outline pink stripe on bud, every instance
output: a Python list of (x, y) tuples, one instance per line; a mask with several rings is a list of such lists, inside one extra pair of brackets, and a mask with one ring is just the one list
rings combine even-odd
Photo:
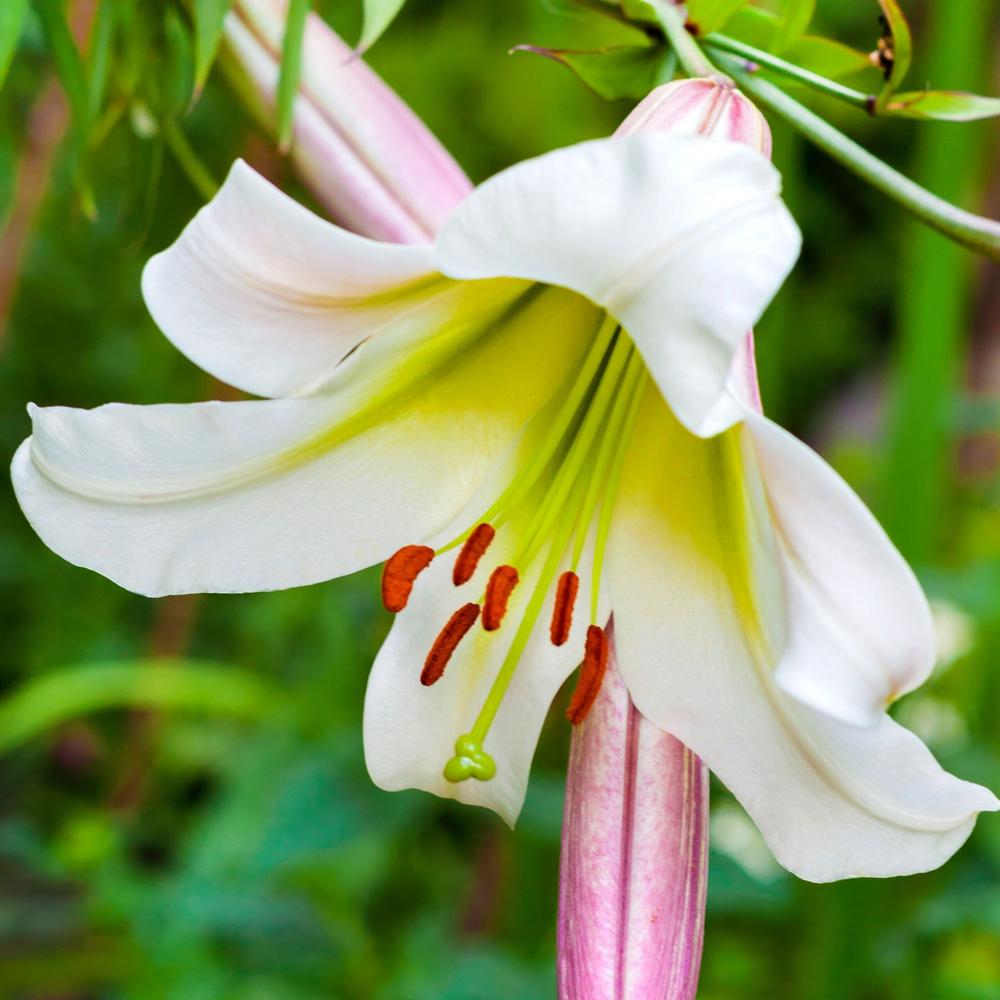
[(615, 134), (626, 135), (642, 131), (668, 131), (675, 134), (701, 134), (717, 139), (745, 143), (768, 157), (771, 153), (771, 133), (766, 120), (757, 108), (727, 79), (700, 78), (679, 80), (660, 86), (646, 97), (621, 124)]
[(587, 719), (573, 731), (563, 828), (558, 939), (559, 996), (564, 1000), (689, 1000), (695, 996), (702, 948), (707, 866), (708, 783), (706, 767), (688, 748), (644, 719), (633, 705), (615, 664), (613, 649), (602, 689)]
[[(370, 237), (392, 242), (427, 242), (472, 186), (462, 171), (427, 128), (398, 97), (316, 14), (310, 14), (305, 32), (301, 80), (295, 108), (291, 158), (304, 183), (338, 223)], [(237, 0), (225, 23), (224, 60), (250, 110), (268, 131), (275, 131), (275, 98), (287, 0)]]

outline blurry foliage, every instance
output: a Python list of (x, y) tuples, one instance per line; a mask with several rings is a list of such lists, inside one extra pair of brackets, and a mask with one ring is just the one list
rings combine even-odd
[[(540, 746), (524, 816), (513, 834), (493, 816), (416, 793), (385, 794), (371, 786), (363, 766), (360, 723), (366, 670), (387, 628), (374, 574), (278, 594), (145, 600), (57, 559), (30, 532), (7, 489), (0, 507), (0, 657), (5, 700), (0, 702), (0, 996), (30, 1000), (320, 1000), (535, 1000), (553, 995), (555, 886), (567, 729), (554, 718)], [(905, 222), (899, 212), (782, 129), (775, 129), (775, 154), (807, 243), (801, 264), (758, 330), (762, 383), (770, 412), (826, 451), (914, 555), (941, 617), (942, 667), (933, 681), (898, 709), (953, 771), (1000, 788), (1000, 499), (996, 358), (1000, 355), (1000, 303), (987, 294), (998, 273)], [(213, 42), (193, 32), (184, 9), (169, 3), (118, 4), (132, 34), (105, 36), (100, 3), (87, 58), (63, 51), (60, 71), (77, 80), (72, 122), (54, 156), (40, 137), (61, 109), (48, 95), (56, 4), (43, 0), (28, 8), (0, 105), (0, 213), (11, 220), (0, 244), (0, 290), (17, 278), (17, 295), (0, 321), (0, 436), (8, 456), (28, 430), (23, 404), (192, 401), (221, 391), (158, 335), (139, 298), (142, 262), (173, 239), (202, 200), (169, 151), (161, 123), (170, 121), (210, 174), (219, 178), (236, 154), (281, 170), (215, 76), (192, 104), (197, 67), (208, 65)], [(914, 1000), (995, 1000), (1000, 994), (1000, 820), (985, 816), (967, 847), (943, 871), (903, 880), (809, 886), (779, 871), (724, 790), (718, 788), (703, 986), (704, 1000)], [(522, 157), (611, 131), (630, 104), (602, 102), (551, 61), (506, 56), (520, 42), (581, 51), (617, 43), (613, 32), (551, 0), (485, 5), (456, 0), (411, 0), (371, 53), (371, 62), (423, 116), (476, 180)], [(971, 207), (982, 205), (996, 148), (996, 127), (883, 123), (825, 102), (822, 109), (865, 143)], [(978, 22), (953, 43), (966, 7), (956, 4), (948, 27), (938, 5), (911, 3), (921, 79), (932, 62), (935, 84), (986, 88), (997, 28), (977, 1)], [(866, 52), (879, 36), (876, 6), (819, 2), (817, 28)], [(349, 40), (360, 37), (360, 4), (319, 5)], [(970, 367), (983, 397), (964, 390)], [(18, 13), (3, 0), (0, 23)]]

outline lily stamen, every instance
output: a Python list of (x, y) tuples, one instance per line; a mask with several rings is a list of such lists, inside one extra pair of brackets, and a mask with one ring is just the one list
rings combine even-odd
[(383, 605), (388, 612), (397, 613), (406, 608), (416, 578), (430, 563), (434, 557), (434, 549), (423, 545), (406, 545), (388, 559), (384, 565), (381, 586), (381, 593)]
[(468, 582), (474, 574), (480, 560), (495, 537), (495, 529), (490, 523), (480, 523), (472, 532), (466, 540), (456, 560), (453, 571), (453, 582), (456, 587)]
[(609, 648), (607, 636), (604, 630), (598, 626), (592, 624), (588, 629), (586, 638), (584, 658), (581, 664), (579, 679), (566, 712), (566, 717), (574, 726), (582, 723), (590, 711), (599, 693), (606, 672)]
[(480, 614), (480, 605), (473, 603), (467, 603), (457, 610), (451, 617), (439, 634), (427, 655), (420, 679), (423, 686), (431, 686), (441, 678), (450, 659), (461, 640), (474, 625)]
[(517, 569), (509, 565), (501, 565), (494, 570), (487, 585), (482, 617), (483, 626), (486, 631), (494, 631), (499, 628), (506, 613), (510, 595), (514, 588), (519, 583), (519, 575)]
[(574, 607), (579, 587), (579, 578), (574, 571), (566, 571), (559, 577), (550, 628), (550, 637), (553, 645), (558, 646), (564, 645), (569, 636), (572, 624)]

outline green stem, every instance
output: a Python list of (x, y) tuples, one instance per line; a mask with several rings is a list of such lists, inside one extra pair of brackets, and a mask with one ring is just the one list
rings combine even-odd
[(868, 109), (874, 99), (866, 94), (848, 87), (759, 49), (723, 35), (712, 33), (703, 40), (710, 50), (714, 49), (740, 56), (797, 81), (811, 88), (861, 108)]
[(170, 151), (195, 189), (208, 201), (212, 199), (218, 191), (219, 186), (197, 154), (176, 122), (168, 118), (160, 122), (161, 132)]
[(761, 103), (784, 119), (832, 157), (905, 208), (922, 221), (959, 244), (995, 260), (1000, 260), (1000, 223), (963, 210), (925, 189), (884, 162), (774, 85), (750, 72), (739, 60), (722, 53), (716, 53), (715, 57), (746, 91)]
[(680, 9), (670, 0), (648, 0), (649, 6), (653, 10), (662, 29), (669, 43), (685, 71), (690, 77), (718, 77), (719, 73), (686, 28)]

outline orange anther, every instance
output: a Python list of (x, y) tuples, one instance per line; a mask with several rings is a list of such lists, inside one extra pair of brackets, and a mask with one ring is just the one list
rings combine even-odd
[(483, 613), (483, 626), (486, 631), (493, 631), (499, 628), (507, 609), (510, 594), (519, 581), (518, 571), (514, 567), (507, 565), (501, 565), (493, 571), (487, 585)]
[(572, 571), (566, 571), (560, 577), (558, 582), (550, 627), (550, 637), (553, 644), (557, 646), (563, 645), (567, 640), (571, 630), (574, 606), (579, 588), (579, 579), (576, 573)]
[(474, 529), (465, 542), (456, 560), (453, 571), (453, 582), (456, 587), (463, 584), (473, 577), (480, 559), (486, 551), (495, 536), (495, 530), (489, 523), (481, 523)]
[(441, 678), (452, 655), (461, 640), (475, 623), (479, 616), (480, 608), (478, 604), (468, 602), (454, 613), (439, 634), (427, 655), (420, 679), (423, 686), (431, 686)]
[(584, 657), (580, 667), (580, 675), (566, 714), (567, 718), (574, 726), (583, 722), (593, 705), (600, 690), (607, 667), (609, 648), (607, 636), (602, 628), (595, 625), (589, 625), (587, 633)]
[(417, 545), (407, 545), (400, 549), (387, 560), (384, 566), (381, 585), (382, 602), (386, 610), (395, 613), (403, 610), (407, 605), (415, 579), (430, 563), (434, 556), (434, 550), (427, 546)]

